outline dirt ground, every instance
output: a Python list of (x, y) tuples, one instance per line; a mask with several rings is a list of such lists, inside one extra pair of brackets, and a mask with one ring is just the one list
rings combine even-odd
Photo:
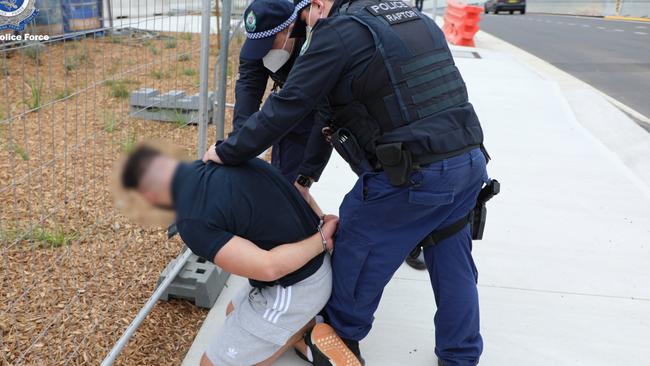
[[(177, 239), (167, 240), (164, 229), (146, 230), (131, 224), (114, 210), (109, 184), (109, 176), (115, 159), (139, 140), (156, 137), (183, 148), (189, 156), (196, 157), (197, 127), (180, 121), (167, 123), (129, 118), (128, 93), (143, 87), (155, 88), (161, 91), (182, 90), (191, 95), (198, 92), (199, 35), (195, 34), (159, 34), (94, 37), (50, 43), (43, 49), (0, 50), (0, 257), (0, 365), (20, 365), (99, 364), (153, 291), (160, 272), (181, 251), (182, 243)], [(182, 360), (207, 312), (186, 301), (159, 302), (116, 362), (126, 365), (175, 365)], [(212, 77), (217, 54), (217, 37), (212, 36), (210, 51), (210, 89), (214, 89)], [(229, 71), (228, 102), (232, 103), (236, 62), (232, 62)], [(229, 58), (236, 61), (241, 40), (236, 39)], [(210, 144), (217, 133), (212, 125), (208, 133)]]

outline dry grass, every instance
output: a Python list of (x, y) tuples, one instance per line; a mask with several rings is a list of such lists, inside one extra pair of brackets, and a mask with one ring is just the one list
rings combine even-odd
[[(98, 364), (115, 342), (153, 291), (158, 276), (167, 263), (179, 253), (182, 245), (177, 239), (168, 241), (163, 230), (146, 230), (133, 226), (114, 212), (108, 184), (111, 168), (117, 156), (137, 140), (152, 137), (162, 138), (184, 148), (188, 155), (196, 156), (197, 127), (132, 119), (128, 115), (128, 93), (141, 87), (151, 87), (162, 91), (183, 90), (190, 94), (198, 92), (199, 38), (169, 33), (167, 37), (145, 42), (133, 39), (93, 38), (49, 44), (34, 57), (28, 53), (0, 51), (0, 61), (8, 72), (0, 74), (0, 199), (0, 336), (0, 364), (56, 365), (61, 364)], [(118, 363), (132, 365), (179, 364), (207, 312), (184, 301), (159, 303), (121, 355)], [(211, 52), (210, 66), (216, 63), (216, 52)], [(239, 48), (235, 46), (230, 57), (235, 60)], [(217, 38), (213, 36), (210, 49), (216, 49)], [(215, 136), (214, 127), (210, 127), (208, 136)]]

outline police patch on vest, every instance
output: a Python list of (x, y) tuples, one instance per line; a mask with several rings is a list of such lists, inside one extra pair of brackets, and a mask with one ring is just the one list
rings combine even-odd
[(381, 2), (377, 4), (368, 6), (366, 8), (372, 15), (383, 17), (390, 24), (396, 24), (418, 19), (420, 19), (420, 15), (404, 2), (398, 0), (396, 1), (389, 1)]

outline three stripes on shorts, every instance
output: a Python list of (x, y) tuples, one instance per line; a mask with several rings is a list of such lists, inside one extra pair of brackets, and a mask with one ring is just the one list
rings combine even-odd
[(274, 324), (276, 324), (281, 315), (283, 315), (288, 309), (291, 302), (291, 294), (292, 286), (284, 287), (278, 285), (276, 287), (277, 291), (276, 298), (274, 304), (272, 308), (267, 308), (263, 316), (263, 318)]

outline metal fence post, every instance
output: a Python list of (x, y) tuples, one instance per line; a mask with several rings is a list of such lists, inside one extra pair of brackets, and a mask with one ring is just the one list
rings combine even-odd
[(203, 0), (201, 31), (200, 71), (200, 88), (199, 93), (200, 97), (199, 104), (198, 137), (197, 154), (199, 160), (207, 149), (207, 145), (208, 108), (208, 89), (209, 67), (210, 28), (211, 8), (211, 0)]
[(224, 126), (226, 102), (226, 95), (228, 60), (230, 33), (230, 24), (231, 20), (232, 4), (231, 0), (223, 0), (222, 5), (222, 20), (221, 45), (219, 53), (219, 76), (217, 88), (217, 101), (216, 112), (214, 120), (216, 127), (216, 139), (220, 140), (224, 138)]

